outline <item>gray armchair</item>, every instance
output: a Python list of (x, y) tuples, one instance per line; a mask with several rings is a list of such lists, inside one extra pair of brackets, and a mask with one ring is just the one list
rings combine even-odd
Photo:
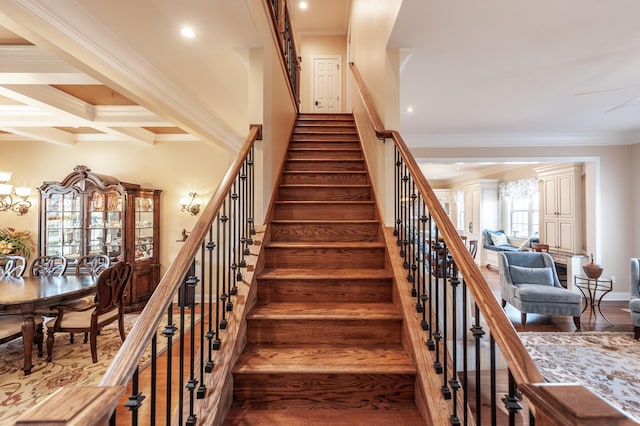
[(580, 330), (580, 317), (582, 309), (582, 296), (565, 289), (560, 283), (552, 257), (548, 253), (534, 252), (499, 252), (499, 269), (501, 290), (502, 306), (505, 307), (508, 302), (521, 312), (521, 324), (526, 325), (526, 313), (533, 313), (545, 315), (553, 315), (572, 316), (576, 328)]
[(631, 258), (630, 281), (630, 299), (629, 306), (632, 322), (634, 326), (634, 338), (636, 339), (640, 338), (640, 258)]

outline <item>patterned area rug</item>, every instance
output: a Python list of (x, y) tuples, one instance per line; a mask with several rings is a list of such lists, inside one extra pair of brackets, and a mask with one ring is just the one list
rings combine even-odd
[[(46, 331), (45, 335), (44, 356), (40, 359), (36, 353), (37, 349), (34, 344), (33, 362), (34, 366), (30, 375), (26, 376), (22, 373), (23, 358), (22, 339), (18, 339), (0, 346), (0, 425), (12, 424), (17, 416), (34, 406), (59, 387), (83, 385), (98, 385), (121, 345), (117, 322), (103, 328), (97, 340), (98, 363), (92, 364), (89, 343), (83, 343), (84, 336), (76, 334), (74, 344), (69, 343), (69, 333), (56, 333), (52, 362), (46, 363)], [(127, 335), (139, 315), (136, 314), (125, 314), (125, 326)], [(166, 338), (158, 338), (158, 354), (166, 349)], [(150, 348), (140, 362), (143, 367), (150, 361)], [(160, 331), (164, 328), (166, 320), (161, 322)], [(178, 325), (178, 318), (174, 316), (174, 324)], [(174, 342), (179, 337), (179, 333), (173, 336)]]
[(518, 335), (547, 382), (579, 383), (587, 387), (600, 397), (638, 422), (640, 422), (640, 341), (632, 339), (632, 333), (610, 332), (550, 333), (543, 332), (522, 332)]

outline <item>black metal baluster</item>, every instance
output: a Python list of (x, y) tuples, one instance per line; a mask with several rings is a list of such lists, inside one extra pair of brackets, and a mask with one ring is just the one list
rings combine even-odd
[(222, 313), (222, 318), (219, 324), (219, 328), (222, 330), (226, 329), (227, 325), (225, 303), (227, 299), (227, 292), (226, 294), (227, 284), (226, 280), (227, 274), (227, 263), (226, 263), (228, 252), (226, 234), (226, 225), (228, 221), (228, 216), (226, 216), (226, 206), (227, 200), (225, 199), (222, 206), (222, 215), (220, 219), (222, 231), (222, 245), (219, 245), (219, 251), (222, 251), (222, 266), (219, 270), (222, 277), (222, 293), (220, 296), (221, 305), (220, 310)]
[(409, 208), (410, 218), (410, 248), (409, 253), (410, 265), (408, 269), (408, 279), (412, 286), (412, 290), (411, 291), (412, 297), (418, 297), (416, 286), (415, 274), (417, 267), (415, 263), (415, 257), (417, 240), (416, 229), (417, 216), (415, 211), (416, 205), (415, 182), (411, 179), (411, 191)]
[[(458, 406), (458, 393), (461, 387), (460, 383), (457, 376), (458, 372), (458, 343), (459, 339), (457, 334), (458, 330), (457, 326), (458, 316), (458, 299), (457, 295), (460, 283), (458, 276), (457, 265), (453, 262), (453, 273), (450, 282), (452, 294), (451, 296), (452, 316), (451, 326), (452, 344), (451, 354), (452, 360), (452, 367), (451, 378), (449, 382), (452, 392), (452, 410), (451, 423), (455, 425), (460, 424), (460, 420), (457, 414)], [(464, 344), (465, 340), (461, 339), (460, 341)]]
[(178, 424), (182, 425), (183, 423), (184, 392), (181, 390), (185, 387), (184, 378), (184, 367), (185, 341), (184, 343), (185, 335), (185, 322), (184, 320), (186, 299), (187, 295), (187, 285), (183, 282), (180, 288), (180, 300), (183, 302), (180, 304), (179, 325), (180, 334), (179, 337), (179, 366), (178, 381), (180, 390), (178, 394)]
[(434, 260), (433, 251), (434, 248), (432, 230), (432, 217), (429, 211), (427, 223), (428, 225), (428, 237), (426, 243), (428, 246), (428, 252), (427, 256), (429, 275), (428, 273), (429, 293), (429, 321), (431, 325), (429, 328), (429, 335), (426, 343), (429, 350), (431, 351), (435, 351), (434, 329), (434, 320), (435, 322), (435, 327), (438, 328), (438, 322), (437, 318), (434, 318), (433, 306), (438, 297), (434, 298), (434, 287), (433, 283), (434, 277), (433, 273), (434, 269), (433, 260)]
[[(209, 240), (206, 246), (208, 254), (209, 265), (208, 268), (208, 287), (209, 291), (208, 302), (208, 330), (206, 336), (208, 343), (208, 360), (205, 367), (205, 372), (210, 373), (213, 371), (214, 365), (213, 356), (212, 352), (214, 343), (213, 342), (214, 337), (217, 337), (217, 331), (218, 321), (217, 314), (215, 319), (216, 327), (216, 331), (214, 335), (212, 324), (214, 320), (213, 311), (212, 313), (214, 301), (216, 299), (216, 311), (217, 309), (217, 298), (214, 299), (213, 284), (213, 251), (217, 245), (213, 241), (213, 227), (209, 227)], [(217, 297), (217, 289), (215, 295)]]
[[(199, 374), (200, 380), (200, 385), (198, 388), (196, 395), (197, 399), (203, 399), (206, 393), (206, 387), (204, 383), (205, 353), (204, 354), (205, 346), (205, 290), (206, 284), (205, 263), (205, 252), (206, 244), (204, 239), (202, 240), (200, 251), (201, 258), (200, 259), (201, 264), (200, 273), (201, 280), (200, 285), (201, 294), (200, 299), (200, 339), (199, 343), (200, 349), (200, 359), (199, 364), (200, 370)], [(194, 333), (194, 323), (192, 319), (192, 336)], [(195, 312), (191, 317), (195, 319)]]
[(163, 336), (167, 338), (167, 373), (166, 394), (165, 419), (171, 419), (172, 401), (172, 388), (171, 384), (173, 381), (172, 357), (173, 347), (173, 337), (177, 330), (176, 326), (173, 323), (173, 309), (170, 304), (167, 314), (167, 324), (162, 332)]
[[(442, 322), (442, 330), (443, 334), (442, 339), (443, 377), (443, 384), (441, 388), (444, 399), (452, 399), (451, 391), (447, 383), (448, 369), (448, 364), (446, 358), (448, 351), (447, 349), (448, 345), (448, 335), (449, 319), (448, 314), (447, 291), (446, 284), (448, 279), (446, 275), (448, 251), (446, 246), (443, 242), (442, 249), (443, 256), (441, 264), (442, 274), (442, 319), (438, 322)], [(438, 288), (440, 285), (440, 280), (438, 280)]]
[(464, 407), (463, 412), (463, 424), (467, 425), (469, 420), (467, 407), (469, 406), (469, 391), (468, 350), (468, 342), (466, 333), (468, 328), (468, 291), (465, 279), (463, 276), (462, 283), (462, 307), (463, 311), (462, 316), (462, 330), (464, 334), (461, 337), (463, 356), (463, 396), (462, 407)]
[(406, 165), (403, 165), (403, 174), (402, 179), (403, 183), (402, 188), (402, 198), (403, 214), (402, 233), (403, 237), (401, 255), (404, 259), (403, 263), (403, 267), (408, 270), (409, 266), (407, 256), (407, 249), (409, 238), (409, 216), (408, 218), (409, 210), (408, 204), (409, 202), (409, 182), (408, 169)]
[(419, 254), (422, 267), (421, 268), (422, 273), (421, 276), (421, 285), (422, 293), (421, 295), (422, 315), (421, 325), (424, 332), (430, 328), (429, 323), (431, 319), (427, 319), (427, 304), (428, 300), (427, 289), (427, 274), (429, 274), (428, 260), (429, 246), (429, 240), (427, 239), (428, 233), (426, 229), (427, 223), (426, 206), (423, 199), (420, 198), (421, 209), (420, 213), (420, 221), (422, 224), (422, 229), (421, 240), (422, 246)]
[(481, 394), (481, 339), (485, 333), (480, 322), (480, 313), (478, 305), (474, 302), (474, 324), (470, 330), (474, 338), (475, 350), (475, 403), (476, 413), (475, 411), (476, 424), (481, 425), (482, 423)]
[[(229, 294), (231, 296), (237, 294), (237, 277), (239, 253), (238, 236), (238, 201), (239, 197), (237, 191), (237, 177), (233, 184), (230, 198), (232, 201), (230, 204), (230, 215), (229, 232), (230, 238), (229, 242), (230, 258), (230, 264), (231, 266), (229, 280), (230, 289)], [(230, 296), (227, 301), (226, 311), (233, 311), (233, 303)]]
[[(190, 327), (189, 370), (189, 377), (186, 384), (186, 388), (189, 393), (189, 415), (186, 424), (188, 426), (194, 426), (196, 423), (196, 416), (194, 412), (195, 406), (195, 397), (194, 393), (198, 382), (195, 377), (195, 352), (196, 348), (195, 341), (195, 318), (196, 314), (195, 309), (195, 288), (198, 284), (199, 280), (195, 274), (196, 268), (196, 262), (194, 257), (190, 270), (190, 275), (187, 279), (186, 283), (189, 291), (189, 295), (192, 295), (189, 302), (190, 316)], [(184, 324), (181, 324), (182, 328), (181, 336), (185, 334)], [(203, 247), (201, 247), (201, 252), (203, 252)]]
[(515, 380), (512, 374), (510, 369), (508, 369), (508, 394), (503, 397), (502, 400), (505, 406), (509, 413), (509, 426), (515, 426), (516, 420), (516, 415), (522, 408), (518, 400), (517, 395), (517, 388)]
[(249, 162), (248, 162), (250, 171), (249, 176), (249, 194), (250, 192), (249, 201), (249, 216), (248, 220), (249, 224), (249, 228), (248, 245), (252, 245), (253, 241), (252, 236), (256, 234), (255, 225), (255, 178), (254, 155), (254, 148), (252, 145), (249, 155)]
[(125, 405), (131, 412), (131, 423), (133, 426), (137, 426), (138, 422), (138, 411), (145, 396), (139, 392), (139, 370), (137, 367), (132, 378), (132, 389), (131, 394), (128, 399)]
[(436, 273), (434, 286), (435, 288), (435, 298), (433, 302), (435, 305), (435, 316), (434, 320), (436, 329), (433, 336), (435, 340), (436, 359), (434, 362), (434, 367), (437, 374), (443, 374), (442, 365), (440, 361), (440, 347), (439, 342), (442, 340), (441, 327), (442, 320), (440, 314), (440, 279), (441, 271), (439, 261), (440, 251), (441, 249), (438, 240), (438, 229), (436, 225), (435, 232), (435, 237), (434, 241), (435, 249), (435, 269)]
[(490, 339), (490, 389), (491, 393), (490, 397), (491, 401), (490, 405), (491, 407), (491, 422), (492, 426), (497, 426), (497, 405), (496, 394), (497, 390), (496, 381), (496, 355), (495, 340), (491, 332), (489, 335)]
[(400, 234), (399, 227), (401, 219), (400, 218), (400, 200), (399, 196), (400, 174), (400, 169), (401, 163), (398, 151), (396, 146), (394, 144), (394, 159), (395, 163), (394, 178), (394, 228), (393, 235), (397, 237), (397, 244), (400, 245)]

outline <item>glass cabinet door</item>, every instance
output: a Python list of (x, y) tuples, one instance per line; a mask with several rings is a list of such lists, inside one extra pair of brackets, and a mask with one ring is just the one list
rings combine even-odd
[(147, 197), (142, 195), (136, 197), (134, 204), (135, 206), (135, 260), (142, 260), (154, 257), (154, 201), (151, 196)]
[(76, 193), (68, 193), (64, 194), (53, 194), (45, 200), (46, 206), (46, 214), (44, 218), (44, 235), (46, 251), (45, 255), (60, 255), (72, 258), (76, 258), (80, 256), (81, 245), (82, 241), (82, 229), (83, 227), (81, 219), (82, 209), (82, 199), (80, 195)]
[(86, 254), (91, 255), (104, 254), (109, 256), (112, 262), (122, 260), (123, 226), (123, 196), (117, 193), (105, 193), (95, 191), (91, 193), (88, 198), (88, 213), (87, 217), (88, 223), (87, 247)]

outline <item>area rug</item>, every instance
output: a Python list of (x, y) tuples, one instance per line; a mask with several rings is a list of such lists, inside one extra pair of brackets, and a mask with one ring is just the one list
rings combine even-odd
[(633, 339), (632, 333), (612, 332), (585, 332), (573, 333), (543, 332), (520, 332), (519, 336), (546, 381), (557, 383), (580, 383), (637, 422), (640, 422), (640, 341)]
[[(46, 363), (46, 338), (43, 358), (37, 357), (35, 344), (33, 359), (34, 366), (30, 375), (25, 376), (22, 371), (23, 359), (22, 338), (0, 345), (0, 426), (9, 425), (21, 414), (40, 402), (59, 387), (72, 386), (97, 385), (113, 360), (121, 345), (117, 322), (103, 328), (97, 340), (98, 363), (92, 364), (89, 342), (85, 344), (83, 335), (76, 334), (74, 344), (70, 343), (68, 333), (56, 333), (52, 362)], [(127, 335), (136, 321), (138, 314), (125, 314), (125, 327)], [(158, 355), (166, 349), (166, 338), (158, 338)], [(140, 362), (142, 367), (150, 362), (150, 349), (147, 349)], [(160, 323), (159, 332), (165, 327), (166, 319)], [(179, 336), (178, 332), (173, 337), (174, 343)], [(177, 317), (173, 321), (177, 325)]]

